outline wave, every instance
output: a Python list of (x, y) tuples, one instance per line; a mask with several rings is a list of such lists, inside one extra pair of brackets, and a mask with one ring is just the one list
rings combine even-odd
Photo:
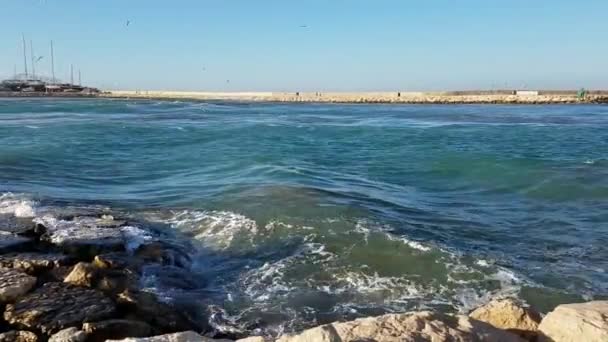
[(13, 215), (16, 217), (36, 217), (36, 212), (35, 208), (36, 206), (36, 202), (30, 198), (24, 195), (18, 194), (8, 193), (0, 194), (0, 214), (6, 214)]

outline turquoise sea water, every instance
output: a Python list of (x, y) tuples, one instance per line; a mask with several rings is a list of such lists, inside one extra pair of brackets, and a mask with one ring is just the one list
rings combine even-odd
[(0, 213), (41, 216), (64, 210), (105, 210), (137, 218), (142, 225), (159, 226), (191, 246), (193, 283), (188, 288), (159, 284), (152, 279), (143, 285), (173, 300), (186, 299), (198, 310), (210, 312), (217, 329), (276, 333), (327, 321), (388, 312), (427, 308), (449, 311), (465, 311), (495, 296), (517, 296), (547, 311), (557, 303), (602, 298), (608, 289), (608, 106), (445, 106), (222, 103), (94, 100), (4, 100), (0, 101)]

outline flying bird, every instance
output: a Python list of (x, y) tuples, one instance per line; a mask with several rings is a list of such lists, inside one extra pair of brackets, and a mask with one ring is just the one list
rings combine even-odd
[(130, 24), (130, 20), (127, 20), (126, 24), (127, 28)]
[(298, 27), (303, 28), (308, 28), (308, 26), (306, 25), (301, 25)]
[(36, 60), (35, 62), (38, 62), (44, 58), (44, 56), (39, 56)]

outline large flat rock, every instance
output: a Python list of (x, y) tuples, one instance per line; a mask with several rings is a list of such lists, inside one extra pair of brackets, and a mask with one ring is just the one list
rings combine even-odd
[(23, 271), (29, 274), (35, 274), (53, 269), (53, 268), (68, 265), (71, 263), (71, 258), (65, 255), (59, 254), (35, 253), (12, 253), (0, 255), (0, 267), (11, 268)]
[(35, 284), (37, 279), (22, 272), (16, 270), (5, 268), (0, 268), (0, 303), (5, 303), (12, 302), (32, 289)]
[(465, 316), (455, 316), (445, 315), (429, 312), (419, 312), (411, 314), (393, 314), (370, 318), (364, 318), (349, 322), (328, 324), (307, 330), (297, 335), (280, 337), (276, 342), (359, 342), (363, 341), (386, 342), (420, 342), (424, 341), (441, 342), (519, 342), (523, 341), (519, 336), (497, 329), (486, 323), (474, 320)]
[(39, 331), (46, 335), (50, 335), (63, 329), (74, 326), (79, 326), (84, 322), (93, 322), (111, 318), (115, 313), (115, 306), (113, 302), (99, 291), (60, 283), (48, 283), (19, 299), (16, 303), (7, 305), (3, 318), (12, 325), (23, 329)]
[(540, 335), (539, 340), (543, 342), (604, 342), (608, 341), (608, 301), (596, 301), (587, 303), (560, 305), (543, 319), (539, 327)]

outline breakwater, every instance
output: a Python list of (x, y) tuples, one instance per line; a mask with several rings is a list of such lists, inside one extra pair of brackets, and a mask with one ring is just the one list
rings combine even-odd
[(549, 91), (529, 92), (503, 91), (470, 91), (448, 92), (304, 92), (190, 92), (164, 91), (111, 91), (100, 95), (101, 97), (120, 98), (136, 98), (170, 100), (206, 100), (262, 102), (293, 102), (316, 103), (392, 103), (415, 104), (562, 104), (585, 103), (608, 103), (608, 91), (596, 91), (588, 92), (584, 98), (580, 98), (575, 91)]

